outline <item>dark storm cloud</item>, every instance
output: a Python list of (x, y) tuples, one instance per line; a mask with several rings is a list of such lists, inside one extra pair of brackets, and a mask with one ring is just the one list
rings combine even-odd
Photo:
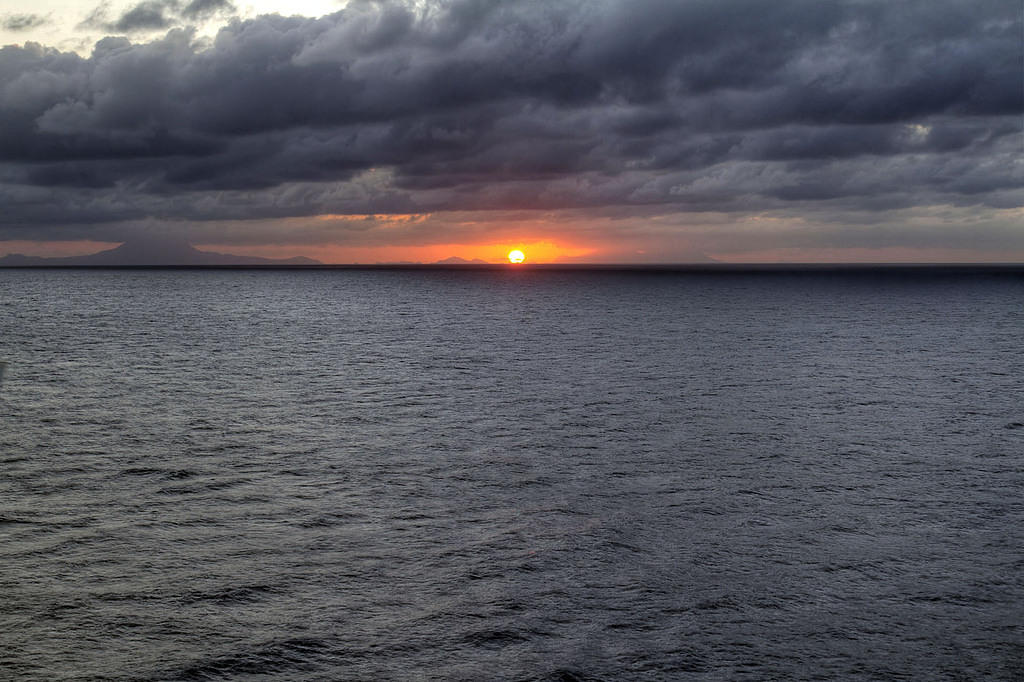
[(21, 31), (26, 31), (49, 23), (48, 18), (35, 14), (7, 14), (0, 17), (0, 27), (6, 30), (14, 32)]
[[(144, 44), (106, 37), (87, 58), (33, 45), (0, 49), (0, 184), (7, 237), (26, 226), (142, 219), (224, 220), (333, 213), (386, 213), (422, 211), (658, 207), (671, 211), (750, 211), (819, 203), (884, 210), (930, 204), (1008, 206), (1021, 205), (1022, 26), (1018, 0), (853, 1), (661, 0), (536, 2), (453, 0), (421, 6), (399, 2), (357, 2), (323, 19), (271, 15), (228, 24), (209, 45), (183, 29)], [(232, 8), (225, 0), (145, 0), (113, 20), (93, 19), (118, 33), (160, 28)]]

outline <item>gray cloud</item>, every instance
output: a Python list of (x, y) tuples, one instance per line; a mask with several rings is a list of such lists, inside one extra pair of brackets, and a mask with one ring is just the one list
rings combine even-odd
[(111, 22), (109, 18), (109, 3), (105, 2), (93, 9), (79, 27), (98, 29), (119, 34), (150, 33), (175, 27), (183, 27), (192, 22), (205, 20), (217, 15), (229, 16), (234, 13), (236, 7), (228, 0), (193, 0), (185, 5), (178, 0), (143, 0), (123, 11), (119, 17)]
[(145, 0), (124, 12), (116, 21), (105, 26), (109, 30), (124, 33), (165, 29), (175, 24), (173, 13), (177, 8), (177, 2), (170, 0)]
[[(143, 220), (217, 221), (339, 213), (537, 210), (606, 210), (617, 206), (657, 213), (773, 211), (789, 207), (889, 211), (929, 205), (1012, 207), (1024, 204), (1021, 117), (1024, 106), (1020, 10), (1016, 0), (817, 1), (802, 0), (714, 2), (710, 0), (561, 1), (557, 2), (452, 0), (424, 5), (364, 0), (323, 19), (271, 15), (227, 24), (209, 45), (178, 28), (149, 43), (105, 37), (87, 59), (36, 45), (0, 48), (0, 196), (5, 204), (0, 238), (60, 225)], [(120, 32), (157, 29), (231, 8), (225, 0), (146, 0), (104, 26)]]
[(187, 19), (198, 19), (205, 18), (218, 13), (231, 13), (235, 11), (235, 6), (227, 0), (193, 0), (181, 9), (181, 16)]
[(5, 14), (0, 19), (0, 27), (6, 30), (14, 32), (30, 30), (49, 23), (49, 18), (35, 14)]

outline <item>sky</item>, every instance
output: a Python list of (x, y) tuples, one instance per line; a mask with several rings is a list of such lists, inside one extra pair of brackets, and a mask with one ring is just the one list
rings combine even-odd
[(233, 2), (229, 0), (4, 0), (0, 17), (0, 161), (0, 254), (78, 255), (153, 236), (176, 236), (208, 250), (273, 257), (308, 256), (327, 262), (434, 261), (452, 256), (498, 261), (516, 247), (538, 262), (1024, 262), (1024, 27), (1021, 0), (324, 0)]

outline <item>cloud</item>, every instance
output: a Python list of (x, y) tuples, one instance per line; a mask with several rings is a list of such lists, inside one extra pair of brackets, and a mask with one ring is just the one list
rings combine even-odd
[(110, 30), (122, 33), (157, 30), (168, 28), (174, 24), (173, 12), (177, 9), (177, 3), (172, 0), (145, 0), (124, 12), (116, 21), (105, 26)]
[[(272, 15), (227, 23), (210, 43), (179, 27), (149, 42), (105, 37), (87, 58), (32, 44), (0, 49), (0, 193), (6, 208), (0, 219), (0, 238), (61, 225), (149, 220), (208, 222), (337, 214), (628, 210), (636, 214), (895, 211), (938, 205), (1000, 210), (1024, 203), (1021, 116), (1024, 106), (1020, 11), (1014, 0), (802, 1), (709, 0), (529, 1), (453, 0), (425, 3), (362, 0), (321, 19)], [(101, 6), (89, 21), (121, 34), (162, 29), (233, 9), (225, 0), (145, 0), (111, 21)]]
[(49, 18), (35, 14), (5, 14), (0, 19), (0, 27), (8, 31), (16, 32), (21, 31), (27, 31), (45, 25), (50, 22)]
[(235, 6), (227, 0), (193, 0), (181, 9), (181, 16), (187, 19), (202, 19), (219, 13), (223, 13), (227, 14), (235, 11)]
[(116, 20), (109, 19), (110, 7), (106, 1), (94, 8), (79, 27), (98, 29), (120, 34), (147, 33), (178, 27), (185, 27), (195, 22), (206, 20), (218, 15), (229, 16), (235, 12), (235, 6), (228, 0), (194, 0), (184, 5), (178, 0), (143, 0), (123, 11)]

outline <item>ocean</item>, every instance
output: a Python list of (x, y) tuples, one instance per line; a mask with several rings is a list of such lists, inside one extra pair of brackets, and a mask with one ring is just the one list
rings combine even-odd
[(1015, 680), (1024, 677), (1024, 279), (1021, 269), (604, 270), (414, 268), (283, 270), (0, 270), (0, 360), (9, 362), (0, 387), (0, 678), (16, 680), (778, 680), (811, 679)]

